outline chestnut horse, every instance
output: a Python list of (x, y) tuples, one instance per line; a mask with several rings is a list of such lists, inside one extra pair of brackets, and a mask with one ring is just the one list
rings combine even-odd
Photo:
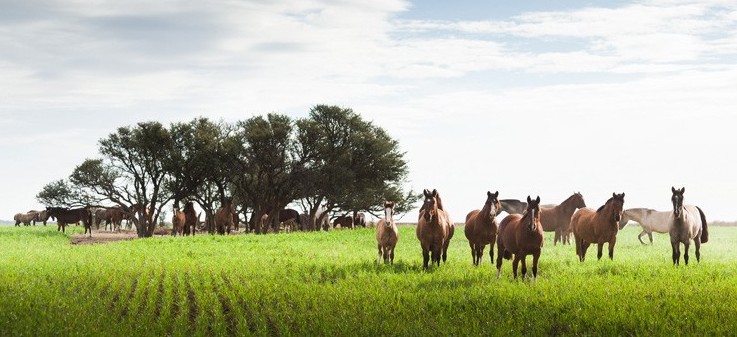
[(184, 212), (180, 211), (177, 204), (173, 207), (172, 226), (172, 236), (176, 236), (178, 234), (182, 236), (184, 235), (184, 231), (186, 220), (186, 216)]
[(511, 214), (506, 216), (501, 222), (499, 228), (499, 234), (497, 238), (498, 254), (496, 262), (497, 272), (497, 277), (501, 276), (502, 259), (510, 259), (514, 254), (513, 265), (513, 277), (516, 278), (520, 260), (522, 265), (521, 271), (523, 279), (526, 275), (526, 256), (531, 254), (533, 258), (533, 264), (532, 269), (533, 279), (536, 279), (539, 259), (544, 241), (544, 235), (542, 226), (540, 222), (540, 209), (539, 207), (540, 199), (539, 195), (535, 200), (528, 196), (527, 199), (527, 209), (522, 215), (518, 214)]
[(384, 207), (385, 217), (379, 220), (377, 224), (377, 234), (376, 234), (378, 249), (377, 263), (381, 261), (383, 256), (384, 263), (390, 262), (393, 265), (394, 255), (394, 250), (399, 238), (398, 229), (393, 218), (395, 202), (390, 201), (384, 201)]
[(487, 190), (487, 198), (481, 210), (477, 209), (468, 213), (466, 217), (464, 232), (469, 242), (472, 256), (472, 264), (477, 267), (482, 259), (485, 246), (490, 243), (490, 260), (493, 266), (494, 260), (494, 246), (496, 242), (498, 225), (496, 219), (497, 212), (501, 207), (498, 198), (499, 192), (492, 193)]
[(428, 269), (428, 263), (432, 255), (432, 263), (439, 266), (441, 258), (445, 262), (447, 258), (447, 249), (454, 232), (454, 227), (446, 211), (440, 208), (441, 204), (437, 190), (430, 192), (425, 188), (424, 193), (425, 200), (419, 214), (418, 223), (416, 230), (416, 235), (421, 245), (423, 257), (423, 269)]
[(233, 215), (232, 198), (227, 198), (223, 200), (222, 205), (215, 213), (214, 218), (218, 234), (223, 234), (229, 233), (234, 226), (233, 221)]
[(571, 217), (576, 210), (576, 209), (586, 207), (582, 194), (580, 192), (576, 192), (569, 197), (560, 204), (549, 208), (547, 207), (541, 207), (540, 211), (541, 223), (545, 232), (555, 231), (554, 242), (555, 246), (559, 240), (563, 244), (570, 244), (570, 223)]
[(695, 248), (695, 253), (698, 263), (700, 260), (700, 244), (708, 242), (708, 229), (705, 215), (701, 209), (696, 206), (683, 204), (683, 195), (685, 191), (685, 186), (679, 190), (672, 187), (672, 197), (673, 211), (671, 219), (672, 223), (670, 230), (670, 236), (672, 248), (672, 257), (674, 265), (679, 265), (680, 259), (680, 244), (684, 244), (684, 261), (687, 266), (689, 259), (688, 253), (690, 241), (693, 240)]
[(576, 250), (576, 253), (582, 263), (585, 259), (585, 255), (588, 248), (592, 243), (596, 243), (598, 248), (597, 259), (602, 257), (603, 244), (608, 243), (609, 256), (613, 261), (613, 253), (616, 242), (616, 237), (619, 229), (618, 224), (622, 217), (624, 200), (625, 193), (619, 194), (613, 193), (613, 196), (605, 204), (595, 211), (590, 208), (582, 208), (575, 212), (571, 219), (571, 227), (574, 234)]

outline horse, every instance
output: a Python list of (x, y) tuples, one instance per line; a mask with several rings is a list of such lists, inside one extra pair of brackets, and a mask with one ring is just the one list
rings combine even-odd
[(30, 211), (26, 213), (19, 213), (15, 214), (14, 218), (15, 222), (15, 226), (19, 226), (21, 222), (22, 223), (26, 226), (30, 226), (32, 222), (35, 224), (35, 219), (37, 218), (38, 212), (36, 211)]
[(184, 232), (186, 221), (186, 214), (182, 211), (179, 210), (178, 205), (173, 206), (172, 227), (172, 236), (176, 236), (178, 234), (184, 237)]
[(570, 244), (570, 223), (571, 217), (576, 210), (576, 209), (586, 207), (582, 194), (579, 192), (574, 193), (560, 204), (552, 207), (541, 207), (540, 212), (541, 223), (544, 231), (555, 231), (554, 242), (555, 246), (559, 240), (563, 244)]
[(631, 208), (624, 210), (622, 218), (619, 223), (619, 229), (621, 230), (631, 221), (637, 222), (641, 226), (642, 230), (638, 236), (638, 240), (643, 244), (647, 244), (641, 238), (646, 234), (647, 234), (652, 245), (653, 239), (652, 232), (654, 231), (660, 233), (669, 233), (672, 222), (670, 218), (672, 213), (668, 211), (657, 211), (653, 209), (645, 208)]
[(513, 264), (513, 278), (517, 279), (517, 272), (520, 260), (522, 265), (521, 271), (523, 280), (525, 278), (527, 270), (526, 265), (526, 257), (531, 254), (533, 258), (533, 264), (532, 269), (533, 279), (536, 279), (539, 259), (544, 242), (544, 235), (542, 225), (540, 221), (540, 198), (538, 195), (535, 200), (528, 196), (527, 199), (527, 209), (522, 215), (518, 214), (509, 214), (501, 221), (497, 238), (498, 255), (496, 261), (497, 273), (497, 277), (501, 277), (501, 268), (503, 259), (511, 259), (514, 255)]
[(233, 215), (232, 198), (227, 198), (222, 202), (222, 206), (217, 210), (214, 216), (216, 227), (219, 234), (223, 234), (229, 233), (234, 226), (233, 221)]
[(498, 198), (499, 192), (492, 193), (487, 190), (487, 197), (482, 209), (473, 210), (466, 215), (464, 233), (469, 242), (472, 256), (472, 262), (474, 266), (478, 266), (482, 259), (485, 246), (490, 243), (490, 260), (493, 265), (494, 261), (494, 246), (496, 241), (498, 225), (496, 220), (497, 212), (501, 207)]
[(573, 215), (571, 219), (571, 227), (574, 234), (576, 253), (579, 258), (580, 262), (584, 262), (586, 252), (591, 243), (596, 243), (598, 248), (597, 259), (602, 257), (603, 244), (608, 243), (609, 256), (613, 261), (613, 253), (618, 231), (618, 224), (622, 216), (625, 193), (619, 194), (613, 193), (611, 198), (603, 205), (595, 211), (587, 207), (577, 210)]
[(497, 210), (497, 215), (503, 211), (509, 214), (522, 214), (527, 208), (527, 203), (521, 201), (516, 199), (502, 199), (498, 201), (500, 202), (501, 208)]
[(60, 207), (48, 207), (46, 210), (48, 215), (57, 219), (57, 231), (61, 231), (65, 234), (65, 229), (67, 224), (82, 222), (85, 228), (84, 234), (88, 233), (91, 238), (92, 230), (92, 215), (88, 207), (71, 209)]
[(423, 269), (427, 270), (431, 252), (432, 254), (432, 263), (440, 266), (441, 256), (444, 263), (447, 258), (447, 249), (454, 232), (454, 227), (446, 211), (440, 208), (439, 195), (436, 189), (430, 192), (425, 188), (424, 193), (425, 200), (420, 212), (416, 229), (416, 235), (421, 245), (423, 257)]
[(185, 203), (183, 211), (184, 215), (185, 215), (183, 231), (182, 234), (185, 235), (195, 235), (197, 225), (199, 224), (199, 217), (196, 213), (194, 208), (194, 204), (191, 200)]
[(697, 206), (683, 204), (685, 187), (678, 190), (672, 187), (672, 197), (673, 211), (671, 217), (671, 227), (669, 232), (672, 246), (672, 254), (673, 264), (678, 266), (680, 261), (680, 244), (684, 244), (684, 261), (687, 266), (689, 259), (688, 255), (690, 240), (694, 241), (696, 260), (700, 262), (700, 244), (708, 242), (708, 230), (707, 223), (704, 212)]
[(339, 216), (334, 219), (333, 224), (333, 228), (340, 226), (341, 229), (348, 228), (353, 228), (353, 217), (349, 216)]
[(365, 213), (361, 212), (357, 213), (353, 220), (354, 226), (360, 226), (364, 228), (366, 227), (366, 224)]
[(38, 212), (36, 217), (35, 220), (37, 222), (42, 222), (45, 227), (47, 224), (47, 222), (50, 217), (48, 214), (49, 213), (45, 210), (41, 210), (43, 211)]
[(384, 263), (390, 262), (389, 263), (393, 264), (394, 256), (394, 250), (399, 238), (398, 229), (393, 218), (395, 203), (391, 201), (384, 201), (384, 207), (385, 217), (379, 220), (377, 227), (376, 237), (378, 250), (377, 262), (378, 264), (383, 256)]

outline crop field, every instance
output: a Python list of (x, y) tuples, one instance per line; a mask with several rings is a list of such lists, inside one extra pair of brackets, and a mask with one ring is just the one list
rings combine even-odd
[[(488, 261), (488, 247), (482, 266), (472, 267), (469, 248), (461, 226), (457, 227), (445, 264), (423, 272), (421, 251), (412, 226), (402, 226), (394, 265), (376, 264), (375, 232), (372, 228), (324, 232), (258, 235), (163, 237), (90, 245), (71, 245), (69, 235), (56, 232), (55, 226), (0, 227), (0, 336), (75, 335), (149, 336), (233, 336), (237, 335), (354, 336), (418, 335), (430, 336), (467, 335), (733, 335), (737, 328), (737, 228), (710, 227), (710, 241), (702, 246), (702, 261), (697, 263), (691, 246), (692, 264), (673, 267), (668, 235), (655, 234), (655, 245), (641, 245), (636, 238), (640, 228), (632, 225), (619, 233), (613, 262), (605, 256), (597, 262), (595, 245), (589, 249), (586, 262), (578, 263), (572, 246), (552, 246), (552, 233), (547, 233), (537, 280), (512, 280), (511, 262), (505, 259), (500, 279)], [(72, 230), (81, 233), (81, 226)]]

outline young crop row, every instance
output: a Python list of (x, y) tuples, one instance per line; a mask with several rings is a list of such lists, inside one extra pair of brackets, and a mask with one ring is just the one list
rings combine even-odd
[(151, 335), (198, 336), (271, 335), (449, 335), (493, 334), (524, 335), (592, 334), (597, 335), (728, 334), (737, 326), (731, 319), (737, 315), (737, 263), (733, 241), (737, 240), (737, 228), (713, 228), (710, 242), (702, 247), (702, 262), (673, 268), (667, 235), (656, 236), (656, 244), (644, 246), (637, 241), (637, 228), (628, 228), (620, 233), (613, 260), (592, 258), (579, 264), (572, 246), (553, 246), (548, 236), (542, 255), (538, 280), (511, 280), (511, 263), (505, 263), (499, 279), (486, 254), (480, 267), (472, 267), (470, 249), (462, 234), (452, 238), (448, 262), (426, 272), (422, 270), (420, 249), (412, 227), (402, 225), (394, 265), (377, 264), (374, 232), (370, 229), (266, 235), (163, 237), (96, 245), (70, 246), (68, 237), (48, 228), (0, 228), (0, 335)]

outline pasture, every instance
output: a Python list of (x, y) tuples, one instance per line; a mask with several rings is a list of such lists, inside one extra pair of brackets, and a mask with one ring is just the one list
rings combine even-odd
[(373, 227), (338, 231), (263, 235), (161, 237), (92, 245), (70, 245), (69, 233), (82, 233), (82, 227), (69, 227), (67, 234), (57, 233), (56, 226), (0, 227), (0, 336), (73, 335), (149, 336), (312, 335), (443, 335), (729, 335), (737, 329), (737, 228), (710, 227), (710, 242), (702, 246), (702, 262), (673, 267), (668, 235), (655, 234), (655, 245), (641, 245), (637, 238), (640, 228), (632, 225), (620, 231), (612, 262), (605, 256), (597, 262), (593, 245), (584, 263), (578, 263), (573, 246), (552, 246), (552, 233), (546, 232), (537, 282), (512, 280), (511, 263), (504, 261), (501, 278), (497, 278), (486, 249), (480, 267), (473, 267), (469, 247), (460, 225), (450, 244), (447, 263), (426, 272), (422, 271), (422, 254), (412, 226), (401, 226), (394, 265), (376, 264), (376, 236)]

